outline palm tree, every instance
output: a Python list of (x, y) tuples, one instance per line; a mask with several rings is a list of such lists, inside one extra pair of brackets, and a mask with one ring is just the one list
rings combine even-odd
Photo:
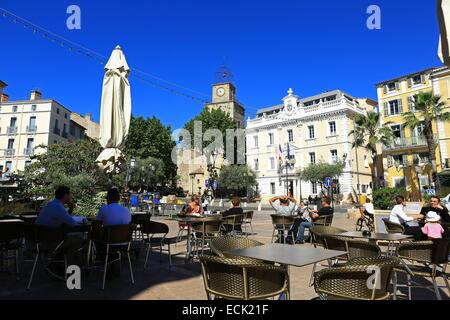
[(352, 148), (364, 147), (371, 155), (373, 164), (373, 174), (376, 188), (378, 189), (380, 186), (378, 172), (378, 156), (377, 145), (380, 144), (387, 146), (391, 145), (393, 138), (393, 134), (392, 130), (387, 123), (380, 125), (381, 114), (377, 112), (370, 111), (365, 115), (356, 115), (354, 131), (353, 129), (349, 135), (353, 137)]
[[(441, 97), (430, 92), (420, 92), (412, 100), (414, 108), (412, 111), (404, 113), (403, 117), (405, 122), (403, 127), (407, 127), (414, 129), (422, 124), (423, 124), (423, 134), (426, 138), (428, 149), (428, 157), (432, 165), (434, 175), (437, 175), (436, 152), (435, 136), (433, 130), (433, 122), (437, 120), (446, 121), (450, 120), (450, 112), (443, 112), (443, 110), (446, 106), (445, 102), (441, 101)], [(439, 179), (438, 178), (435, 185), (437, 191), (440, 186)]]

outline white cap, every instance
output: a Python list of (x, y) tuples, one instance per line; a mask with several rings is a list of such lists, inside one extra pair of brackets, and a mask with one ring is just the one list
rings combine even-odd
[(428, 212), (426, 216), (426, 220), (430, 222), (437, 222), (441, 220), (441, 218), (436, 212), (432, 211)]

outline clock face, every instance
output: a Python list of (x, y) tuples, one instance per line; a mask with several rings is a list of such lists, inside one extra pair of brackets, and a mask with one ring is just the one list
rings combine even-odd
[(225, 89), (223, 88), (218, 88), (217, 90), (217, 94), (219, 97), (223, 97), (225, 94)]
[(290, 105), (287, 105), (287, 111), (290, 112), (294, 109), (293, 108), (292, 104), (288, 104)]

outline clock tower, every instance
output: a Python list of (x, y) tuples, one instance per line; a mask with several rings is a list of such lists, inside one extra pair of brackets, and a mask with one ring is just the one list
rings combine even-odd
[(216, 109), (220, 109), (228, 113), (232, 119), (236, 122), (237, 128), (245, 128), (245, 110), (243, 106), (236, 100), (236, 89), (234, 85), (230, 82), (223, 82), (221, 83), (215, 83), (212, 87), (212, 102), (205, 105), (209, 110)]

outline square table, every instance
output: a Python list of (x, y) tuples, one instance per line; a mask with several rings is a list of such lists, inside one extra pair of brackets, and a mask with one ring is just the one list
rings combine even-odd
[[(288, 273), (289, 275), (289, 266), (302, 267), (309, 265), (314, 264), (310, 282), (310, 287), (317, 263), (327, 260), (336, 258), (347, 254), (347, 252), (334, 250), (329, 250), (321, 248), (305, 247), (280, 244), (269, 244), (267, 245), (229, 251), (228, 254), (243, 257), (251, 258), (264, 261), (286, 265)], [(289, 279), (289, 288), (291, 287), (290, 282), (290, 276)]]
[(242, 249), (233, 250), (226, 253), (237, 256), (245, 257), (276, 263), (298, 267), (302, 267), (348, 254), (347, 252), (334, 250), (329, 250), (321, 248), (304, 247), (280, 244), (270, 244), (266, 245)]
[(393, 234), (385, 233), (372, 233), (369, 235), (365, 236), (362, 231), (351, 231), (343, 233), (336, 235), (342, 237), (346, 237), (354, 239), (366, 239), (372, 242), (381, 241), (388, 241), (388, 255), (394, 255), (394, 244), (397, 242), (401, 243), (401, 242), (406, 240), (410, 240), (414, 238), (414, 236), (397, 233)]

